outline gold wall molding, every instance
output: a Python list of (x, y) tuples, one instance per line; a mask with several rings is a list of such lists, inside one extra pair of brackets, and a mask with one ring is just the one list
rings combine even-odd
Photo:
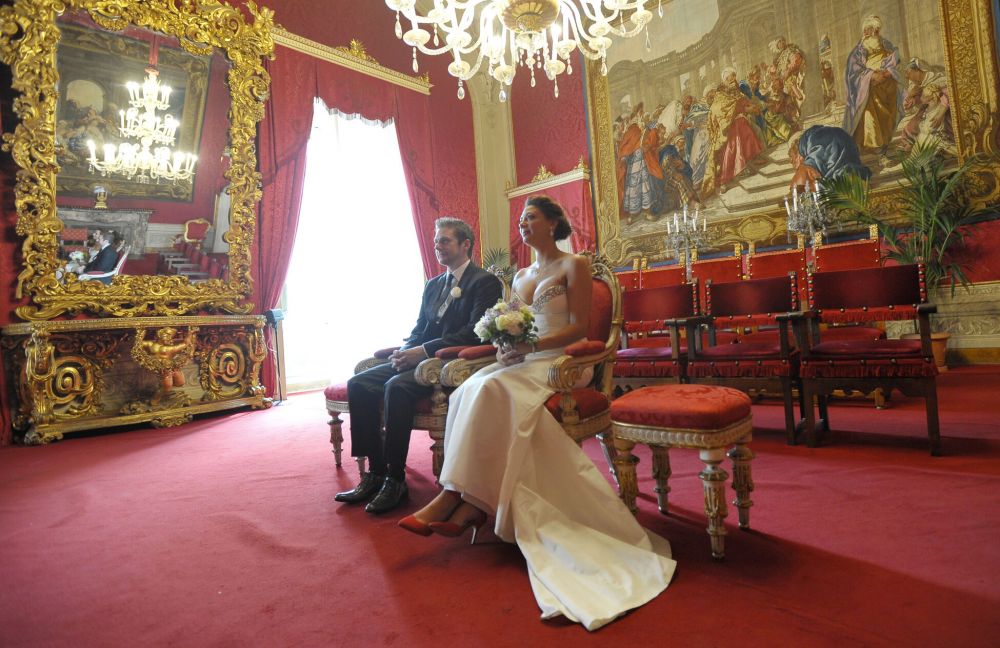
[(541, 191), (579, 180), (589, 181), (591, 177), (590, 170), (581, 158), (581, 163), (569, 171), (559, 174), (552, 174), (543, 164), (532, 181), (526, 184), (506, 189), (507, 198), (511, 199)]
[(276, 26), (272, 31), (272, 37), (277, 44), (314, 57), (429, 96), (432, 85), (427, 74), (420, 77), (411, 76), (381, 65), (367, 53), (360, 42), (353, 38), (349, 47), (331, 47), (293, 33)]

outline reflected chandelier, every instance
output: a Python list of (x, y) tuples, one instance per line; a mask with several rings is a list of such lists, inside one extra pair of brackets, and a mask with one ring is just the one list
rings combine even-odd
[[(396, 12), (395, 34), (413, 49), (413, 71), (418, 73), (417, 50), (429, 55), (448, 54), (454, 59), (448, 66), (449, 73), (458, 79), (458, 99), (465, 97), (464, 82), (473, 76), (485, 62), (490, 76), (500, 82), (499, 100), (505, 101), (507, 97), (505, 86), (511, 86), (518, 64), (527, 67), (531, 75), (531, 86), (535, 87), (535, 68), (541, 69), (554, 84), (554, 95), (558, 97), (558, 74), (572, 74), (571, 53), (577, 49), (588, 59), (601, 61), (601, 73), (607, 75), (606, 53), (612, 44), (611, 34), (626, 38), (634, 36), (646, 27), (653, 15), (645, 6), (654, 0), (433, 0), (433, 6), (424, 17), (416, 12), (416, 0), (385, 0), (388, 7)], [(400, 14), (409, 21), (411, 28), (404, 33)], [(659, 16), (663, 15), (662, 0), (656, 0)], [(650, 48), (648, 30), (645, 47)], [(426, 46), (432, 40), (433, 47)]]
[(119, 131), (120, 136), (138, 141), (122, 142), (117, 145), (106, 143), (103, 147), (103, 160), (98, 160), (95, 142), (89, 139), (87, 143), (90, 153), (89, 164), (92, 169), (100, 172), (103, 177), (112, 174), (123, 175), (130, 180), (134, 178), (142, 184), (161, 179), (175, 182), (190, 179), (194, 174), (194, 168), (197, 158), (194, 154), (171, 150), (179, 123), (171, 114), (160, 116), (156, 112), (169, 109), (171, 88), (160, 83), (157, 67), (151, 66), (146, 69), (146, 77), (141, 86), (133, 81), (126, 83), (129, 94), (129, 110), (119, 110), (120, 123)]

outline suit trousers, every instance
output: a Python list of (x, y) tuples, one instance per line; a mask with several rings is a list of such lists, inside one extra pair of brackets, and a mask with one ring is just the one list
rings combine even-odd
[[(365, 456), (369, 458), (371, 471), (383, 474), (389, 465), (393, 477), (402, 478), (407, 455), (413, 420), (417, 402), (431, 394), (432, 388), (417, 384), (413, 369), (398, 373), (387, 363), (369, 369), (350, 378), (348, 382), (348, 398), (349, 406), (352, 456), (357, 457)], [(384, 442), (380, 431), (383, 416), (385, 433)]]

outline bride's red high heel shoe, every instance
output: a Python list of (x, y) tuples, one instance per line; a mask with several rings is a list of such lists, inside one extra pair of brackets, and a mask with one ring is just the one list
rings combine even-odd
[(429, 523), (428, 526), (431, 532), (447, 537), (456, 538), (463, 535), (468, 528), (473, 528), (472, 538), (470, 544), (474, 544), (479, 530), (486, 522), (488, 518), (487, 514), (481, 510), (477, 510), (475, 515), (461, 525), (450, 521)]
[(420, 520), (413, 515), (408, 515), (397, 522), (398, 526), (406, 530), (421, 536), (430, 536), (433, 532), (429, 524)]

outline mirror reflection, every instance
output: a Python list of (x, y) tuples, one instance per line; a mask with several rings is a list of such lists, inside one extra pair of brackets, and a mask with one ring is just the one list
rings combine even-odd
[(228, 144), (230, 95), (225, 82), (229, 64), (218, 50), (209, 56), (197, 56), (181, 49), (175, 38), (133, 27), (120, 32), (106, 31), (81, 12), (69, 12), (58, 20), (62, 35), (57, 54), (59, 93), (56, 115), (56, 149), (60, 170), (57, 180), (57, 208), (65, 229), (60, 233), (58, 280), (111, 282), (115, 275), (182, 275), (194, 282), (215, 278), (227, 279), (229, 206), (224, 174), (229, 165)]

